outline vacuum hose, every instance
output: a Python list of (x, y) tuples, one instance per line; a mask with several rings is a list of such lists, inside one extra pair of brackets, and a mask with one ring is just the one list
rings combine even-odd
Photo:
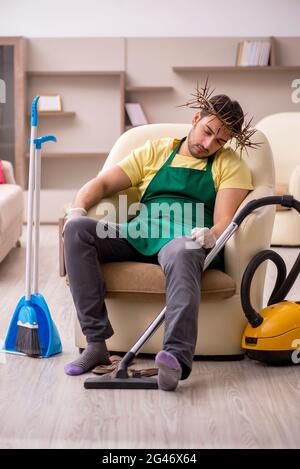
[[(250, 298), (251, 284), (256, 271), (263, 262), (270, 259), (275, 265), (277, 269), (277, 276), (275, 285), (268, 302), (268, 306), (283, 301), (293, 285), (300, 271), (300, 253), (298, 256), (287, 277), (286, 274), (287, 271), (285, 262), (279, 254), (271, 250), (264, 250), (256, 254), (249, 263), (245, 270), (241, 284), (241, 302), (246, 318), (253, 328), (258, 327), (263, 321), (262, 316), (252, 307)], [(296, 200), (291, 196), (275, 196), (268, 199), (276, 199), (276, 200), (269, 201), (269, 204), (278, 204), (295, 208), (300, 214), (300, 202)], [(285, 204), (289, 200), (289, 205)]]

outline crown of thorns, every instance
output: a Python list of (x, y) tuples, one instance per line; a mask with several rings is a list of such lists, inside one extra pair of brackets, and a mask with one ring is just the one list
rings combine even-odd
[[(225, 101), (218, 111), (215, 107), (218, 103), (218, 98), (213, 105), (210, 100), (215, 89), (210, 91), (207, 77), (204, 87), (200, 88), (197, 81), (196, 93), (192, 94), (193, 98), (184, 104), (177, 107), (187, 106), (193, 109), (202, 109), (218, 118), (222, 123), (231, 133), (231, 138), (235, 138), (236, 142), (235, 150), (240, 149), (240, 153), (245, 148), (254, 148), (258, 148), (263, 142), (254, 142), (251, 140), (253, 136), (257, 131), (255, 128), (251, 127), (253, 117), (246, 122), (245, 119), (246, 115), (244, 114), (240, 117), (236, 119), (233, 118), (230, 111), (226, 112), (222, 112), (227, 104)], [(236, 130), (239, 126), (241, 130)], [(241, 126), (238, 124), (245, 123)]]

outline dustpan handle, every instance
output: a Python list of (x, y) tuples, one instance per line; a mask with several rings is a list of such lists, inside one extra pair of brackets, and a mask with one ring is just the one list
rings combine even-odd
[(41, 150), (36, 147), (35, 152), (35, 180), (34, 203), (34, 245), (33, 268), (33, 293), (36, 294), (38, 293), (39, 265), (39, 249), (40, 229), (39, 231), (40, 223), (40, 195), (41, 173)]
[(41, 157), (42, 145), (46, 142), (50, 141), (55, 142), (57, 141), (56, 137), (52, 135), (46, 135), (41, 137), (34, 139), (35, 151), (35, 180), (34, 203), (34, 251), (33, 274), (33, 293), (36, 294), (38, 293), (39, 267), (39, 251), (40, 229), (40, 198), (41, 176)]

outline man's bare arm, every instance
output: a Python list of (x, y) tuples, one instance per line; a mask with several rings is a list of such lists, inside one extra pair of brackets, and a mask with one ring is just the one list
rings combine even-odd
[(215, 204), (214, 213), (214, 224), (211, 230), (217, 239), (220, 236), (232, 220), (235, 213), (238, 208), (247, 195), (249, 191), (244, 189), (220, 189), (217, 193)]
[(96, 177), (87, 182), (78, 192), (72, 205), (74, 207), (82, 208), (87, 211), (96, 204), (103, 198), (112, 195), (128, 188), (132, 186), (131, 180), (123, 170), (117, 165), (102, 172)]

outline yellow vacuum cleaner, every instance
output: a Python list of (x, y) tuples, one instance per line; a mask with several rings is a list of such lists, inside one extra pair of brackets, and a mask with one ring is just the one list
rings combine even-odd
[[(241, 288), (241, 301), (243, 309), (249, 323), (245, 329), (242, 340), (242, 347), (249, 358), (271, 364), (299, 364), (300, 360), (300, 301), (288, 301), (284, 299), (293, 285), (300, 272), (300, 252), (287, 277), (286, 274), (286, 266), (284, 261), (279, 254), (271, 250), (265, 250), (256, 254), (247, 266), (242, 279)], [(250, 297), (251, 283), (257, 269), (266, 260), (272, 261), (275, 265), (277, 269), (277, 276), (276, 283), (267, 305), (262, 311), (258, 312), (252, 307)], [(289, 202), (289, 206), (294, 208), (299, 212), (300, 203), (294, 199), (288, 196), (284, 196), (285, 202)]]

